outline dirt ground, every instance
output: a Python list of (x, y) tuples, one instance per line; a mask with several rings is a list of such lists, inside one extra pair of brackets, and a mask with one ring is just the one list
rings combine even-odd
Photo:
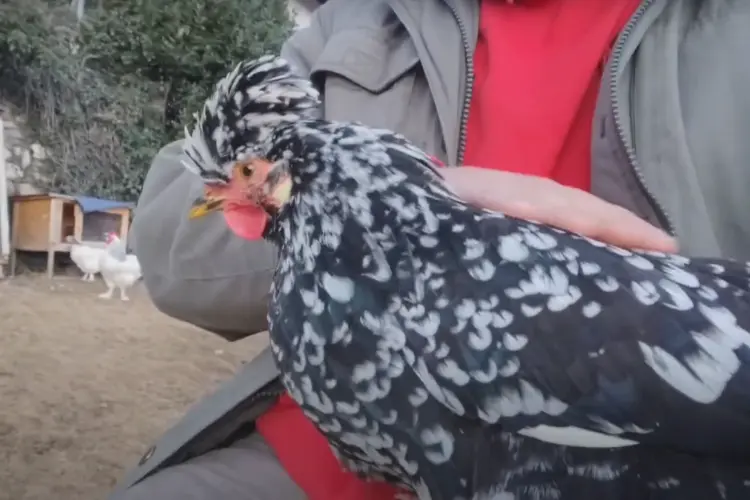
[(102, 500), (124, 469), (135, 463), (159, 433), (181, 416), (187, 407), (221, 381), (230, 377), (242, 359), (247, 359), (268, 341), (264, 338), (255, 338), (231, 345), (213, 335), (169, 319), (154, 308), (142, 287), (132, 290), (131, 302), (122, 302), (117, 298), (107, 302), (96, 297), (104, 289), (101, 281), (86, 284), (74, 277), (59, 277), (51, 281), (42, 276), (21, 276), (0, 282), (0, 464), (0, 500)]

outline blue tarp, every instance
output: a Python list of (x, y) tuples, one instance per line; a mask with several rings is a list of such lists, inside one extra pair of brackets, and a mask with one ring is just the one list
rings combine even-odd
[(134, 208), (134, 204), (129, 202), (125, 202), (110, 200), (96, 198), (84, 196), (72, 196), (79, 205), (83, 213), (100, 212), (118, 208)]

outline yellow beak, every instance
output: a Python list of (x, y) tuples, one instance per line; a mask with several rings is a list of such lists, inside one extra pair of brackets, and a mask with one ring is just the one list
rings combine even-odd
[(206, 194), (203, 198), (199, 198), (193, 205), (189, 213), (189, 218), (194, 219), (202, 217), (210, 213), (222, 210), (225, 200), (225, 198), (221, 196)]
[[(222, 188), (218, 188), (208, 185), (205, 189), (204, 196), (196, 200), (190, 210), (189, 215), (189, 219), (194, 219), (203, 217), (211, 213), (223, 210), (225, 204), (227, 200), (227, 195)], [(288, 201), (291, 195), (292, 183), (290, 178), (287, 176), (281, 179), (267, 198), (271, 205), (278, 208)]]

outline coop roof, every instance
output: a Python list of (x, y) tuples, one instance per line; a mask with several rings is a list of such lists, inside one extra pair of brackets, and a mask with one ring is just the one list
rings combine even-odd
[(130, 209), (134, 208), (134, 203), (117, 201), (84, 196), (73, 196), (72, 198), (77, 202), (83, 213), (97, 212), (101, 212), (114, 209), (122, 208), (126, 208)]
[(16, 195), (11, 198), (14, 200), (19, 200), (49, 199), (51, 198), (64, 200), (77, 203), (83, 213), (104, 212), (119, 209), (126, 209), (131, 210), (136, 207), (134, 203), (121, 201), (104, 199), (86, 196), (73, 196), (56, 193), (48, 193), (44, 194), (38, 194)]

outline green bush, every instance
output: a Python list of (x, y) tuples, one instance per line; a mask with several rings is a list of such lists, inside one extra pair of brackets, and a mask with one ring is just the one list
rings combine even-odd
[(48, 149), (50, 159), (39, 177), (45, 188), (59, 192), (129, 200), (136, 200), (151, 159), (161, 146), (181, 136), (183, 128), (202, 103), (217, 80), (233, 65), (241, 60), (279, 49), (291, 26), (287, 16), (285, 0), (108, 0), (91, 0), (84, 19), (79, 23), (70, 9), (69, 1), (5, 0), (0, 6), (0, 95), (26, 114), (36, 139)]

